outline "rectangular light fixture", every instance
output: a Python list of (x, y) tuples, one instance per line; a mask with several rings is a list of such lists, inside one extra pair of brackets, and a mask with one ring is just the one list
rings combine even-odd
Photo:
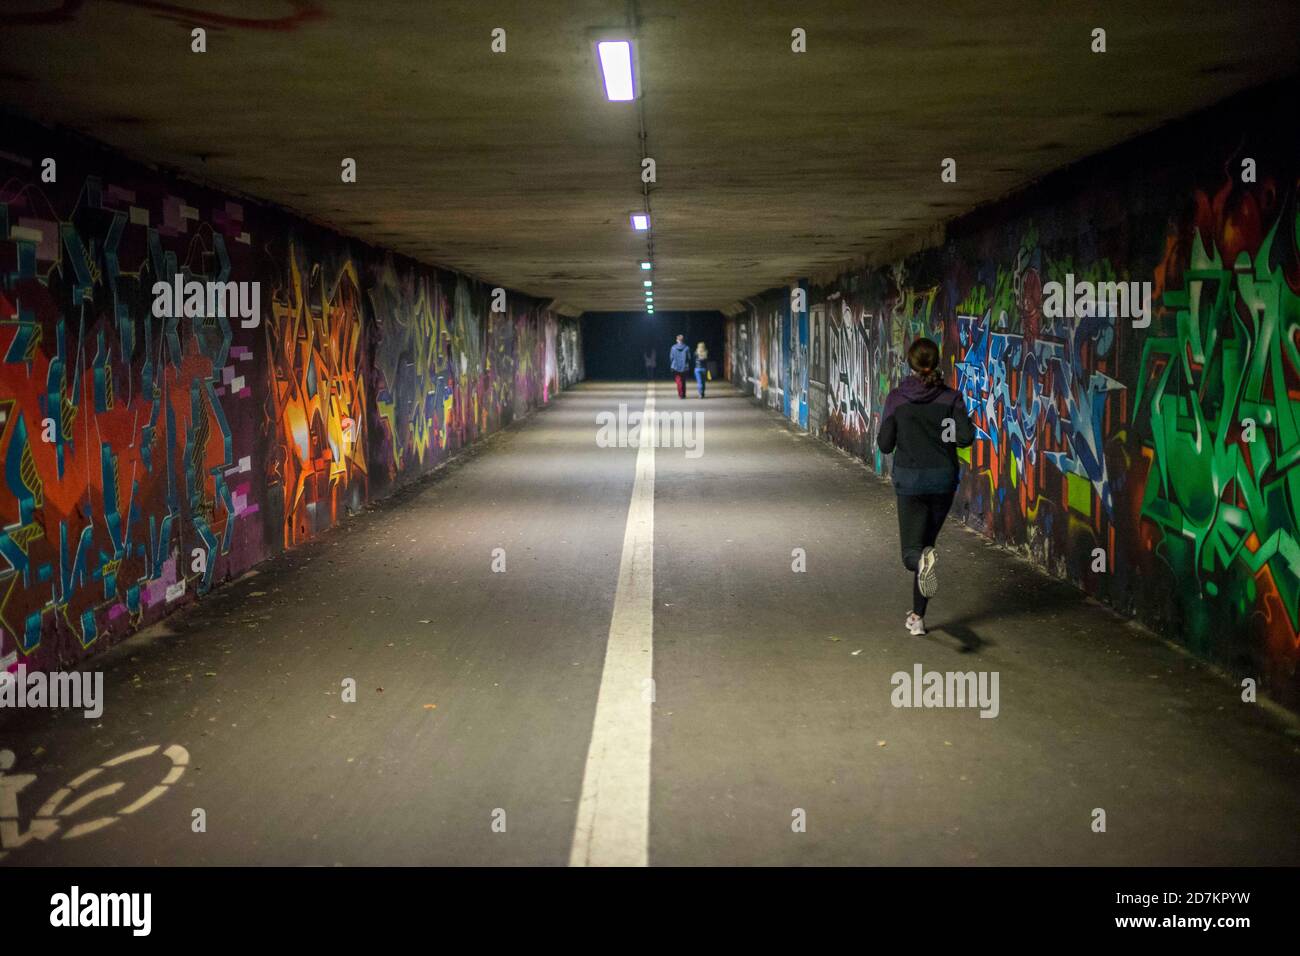
[(629, 101), (634, 99), (634, 87), (632, 71), (632, 55), (631, 42), (626, 40), (600, 41), (597, 46), (607, 98), (611, 101)]
[(643, 285), (646, 287), (651, 287), (652, 285), (652, 280), (643, 280)]
[(648, 261), (644, 261), (640, 263), (641, 270), (648, 270), (652, 269), (652, 263)]
[(634, 229), (638, 231), (646, 231), (649, 227), (649, 220), (647, 215), (643, 214), (633, 214), (631, 217), (631, 222)]

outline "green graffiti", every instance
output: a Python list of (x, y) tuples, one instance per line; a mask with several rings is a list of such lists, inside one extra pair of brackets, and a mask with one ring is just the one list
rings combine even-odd
[(1291, 636), (1300, 630), (1300, 403), (1287, 390), (1300, 374), (1300, 297), (1291, 290), (1280, 268), (1270, 268), (1270, 254), (1277, 232), (1276, 224), (1253, 259), (1242, 251), (1232, 268), (1226, 268), (1217, 250), (1208, 254), (1197, 232), (1183, 290), (1165, 291), (1162, 303), (1175, 313), (1175, 334), (1145, 343), (1137, 408), (1150, 401), (1152, 468), (1141, 512), (1163, 530), (1162, 556), (1182, 579), (1199, 588), (1200, 595), (1224, 601), (1240, 613), (1254, 610), (1258, 595), (1256, 577), (1266, 567), (1287, 612)]
[(989, 294), (986, 286), (982, 283), (976, 283), (971, 288), (967, 296), (956, 304), (956, 314), (969, 315), (983, 315), (989, 308)]

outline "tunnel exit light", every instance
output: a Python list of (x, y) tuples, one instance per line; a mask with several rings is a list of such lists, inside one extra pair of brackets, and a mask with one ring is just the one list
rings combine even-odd
[(634, 87), (632, 71), (631, 42), (624, 40), (599, 42), (597, 46), (607, 98), (611, 101), (631, 101), (634, 97)]
[(647, 215), (643, 214), (632, 214), (631, 219), (633, 228), (638, 231), (646, 231), (649, 227), (649, 219)]

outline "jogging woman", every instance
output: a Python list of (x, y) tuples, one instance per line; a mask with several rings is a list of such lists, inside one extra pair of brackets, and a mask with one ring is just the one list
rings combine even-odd
[(911, 635), (925, 635), (924, 618), (929, 600), (938, 589), (936, 539), (953, 502), (959, 475), (957, 448), (971, 446), (975, 434), (960, 393), (945, 386), (939, 366), (940, 350), (934, 342), (924, 338), (913, 341), (906, 354), (912, 374), (888, 394), (877, 445), (883, 453), (894, 453), (892, 480), (896, 492), (903, 565), (913, 573), (913, 605), (904, 625)]

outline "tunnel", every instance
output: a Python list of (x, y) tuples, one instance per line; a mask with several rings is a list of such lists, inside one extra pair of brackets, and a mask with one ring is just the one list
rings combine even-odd
[(1110, 939), (1167, 927), (1225, 940), (1290, 925), (1285, 890), (1300, 848), (1300, 10), (1291, 0), (909, 4), (840, 2), (184, 0), (19, 0), (0, 12), (0, 870), (11, 930), (103, 929), (102, 938), (333, 938), (334, 919), (384, 935), (440, 925), (595, 927), (597, 919), (736, 920), (736, 934), (817, 917), (832, 926), (868, 906), (871, 923), (1041, 940), (1042, 923)]

